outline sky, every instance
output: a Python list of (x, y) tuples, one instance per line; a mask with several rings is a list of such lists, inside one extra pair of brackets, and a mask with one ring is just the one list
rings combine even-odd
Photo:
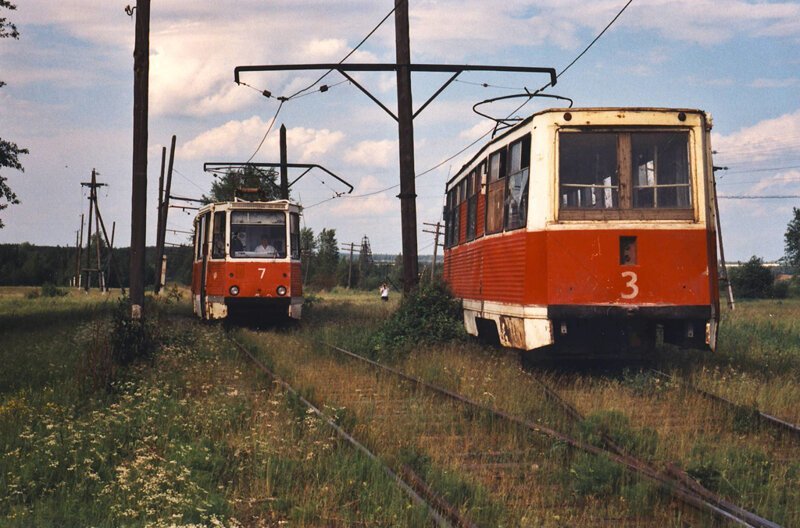
[[(279, 107), (278, 96), (288, 96), (312, 83), (322, 72), (247, 73), (238, 86), (232, 76), (236, 65), (338, 63), (392, 10), (393, 0), (220, 0), (212, 2), (156, 0), (151, 4), (148, 188), (148, 243), (153, 245), (161, 151), (177, 135), (172, 195), (197, 197), (209, 191), (213, 176), (202, 170), (206, 161), (278, 161), (278, 126), (287, 126), (289, 162), (321, 164), (356, 187), (352, 195), (331, 199), (346, 189), (322, 172), (312, 171), (293, 187), (293, 196), (305, 206), (303, 224), (316, 232), (333, 227), (342, 245), (369, 237), (373, 253), (400, 253), (400, 217), (399, 182), (396, 121), (335, 71), (323, 80), (330, 90), (313, 89), (281, 106), (270, 134), (264, 137)], [(610, 28), (547, 92), (573, 98), (576, 107), (633, 106), (699, 108), (713, 115), (714, 165), (729, 167), (717, 176), (722, 226), (728, 260), (747, 260), (752, 254), (772, 261), (784, 255), (784, 232), (800, 199), (744, 199), (740, 196), (800, 196), (800, 2), (736, 0), (634, 0)], [(0, 118), (0, 137), (31, 151), (20, 159), (26, 171), (2, 170), (21, 203), (1, 211), (0, 243), (28, 242), (40, 245), (74, 245), (81, 213), (88, 213), (87, 189), (80, 185), (98, 171), (100, 210), (107, 225), (116, 222), (116, 246), (130, 245), (134, 19), (124, 13), (129, 0), (89, 1), (16, 0), (17, 10), (0, 14), (16, 24), (21, 38), (0, 40)], [(484, 0), (409, 0), (411, 62), (554, 67), (561, 72), (625, 6), (628, 0), (557, 0), (488, 2)], [(548, 79), (543, 75), (466, 72), (414, 120), (419, 253), (432, 254), (434, 236), (422, 231), (441, 218), (445, 182), (485, 141), (463, 150), (491, 129), (494, 123), (471, 112), (475, 102), (542, 86)], [(347, 62), (394, 62), (394, 20), (390, 16)], [(360, 73), (355, 78), (392, 110), (397, 104), (393, 73)], [(412, 80), (414, 101), (418, 107), (448, 78), (445, 74), (415, 73)], [(190, 211), (170, 210), (168, 243), (185, 243), (194, 216)], [(532, 100), (516, 114), (523, 117), (553, 105), (549, 100)], [(487, 106), (493, 115), (507, 115), (521, 100)]]

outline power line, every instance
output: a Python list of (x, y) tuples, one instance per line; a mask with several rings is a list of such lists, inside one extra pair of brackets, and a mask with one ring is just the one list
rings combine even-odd
[(185, 180), (197, 188), (202, 192), (205, 192), (203, 188), (193, 181), (186, 176), (177, 169), (173, 167), (173, 172), (178, 174), (180, 176)]
[(524, 91), (524, 88), (516, 87), (511, 87), (491, 84), (483, 82), (484, 83), (477, 82), (473, 82), (456, 79), (454, 82), (470, 85), (478, 86), (486, 88), (494, 88), (512, 90), (521, 92)]
[[(634, 0), (629, 0), (616, 15), (590, 43), (585, 47), (581, 53), (556, 75), (557, 79), (573, 66), (605, 33), (617, 20)], [(468, 145), (464, 147), (454, 154), (443, 160), (427, 170), (415, 175), (416, 179), (435, 170), (458, 156), (476, 144), (494, 131), (494, 126)], [(346, 198), (362, 198), (372, 196), (399, 187), (399, 183), (380, 190), (358, 195), (347, 195)], [(532, 93), (532, 96), (507, 115), (507, 120), (529, 103), (533, 96), (552, 85), (549, 83)], [(339, 197), (335, 196), (305, 207), (304, 209), (310, 209)], [(395, 10), (393, 9), (386, 18)], [(329, 70), (326, 75), (333, 70)]]
[[(338, 64), (342, 64), (346, 60), (366, 42), (383, 24), (395, 11), (399, 5), (400, 5), (407, 0), (399, 0), (384, 18), (344, 57), (340, 60)], [(330, 69), (311, 84), (306, 87), (296, 92), (286, 99), (289, 100), (296, 98), (301, 94), (311, 89), (334, 70)]]
[(271, 121), (267, 130), (258, 146), (254, 152), (250, 157), (245, 163), (246, 164), (250, 162), (256, 155), (259, 151), (263, 145), (274, 125), (284, 103), (282, 98), (279, 103), (278, 107)]
[(723, 199), (800, 199), (800, 195), (720, 195), (716, 198)]
[(557, 79), (562, 75), (568, 70), (590, 49), (617, 20), (623, 13), (632, 2), (634, 0), (629, 0), (616, 15), (595, 38), (574, 60), (557, 75)]

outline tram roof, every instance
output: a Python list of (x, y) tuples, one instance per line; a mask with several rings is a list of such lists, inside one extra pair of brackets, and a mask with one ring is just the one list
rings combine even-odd
[(684, 108), (646, 107), (584, 107), (576, 108), (560, 107), (544, 109), (529, 116), (486, 143), (457, 171), (455, 175), (446, 182), (446, 187), (456, 180), (462, 177), (465, 169), (474, 163), (479, 158), (493, 145), (500, 142), (505, 138), (531, 123), (533, 119), (539, 116), (551, 113), (569, 112), (573, 113), (578, 112), (617, 112), (621, 111), (630, 112), (679, 112), (699, 114), (705, 114), (703, 110)]

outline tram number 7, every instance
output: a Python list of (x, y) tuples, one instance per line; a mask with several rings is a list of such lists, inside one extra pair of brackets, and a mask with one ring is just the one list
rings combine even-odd
[(266, 268), (260, 267), (262, 268), (257, 268), (260, 273), (260, 279), (263, 279), (265, 274)]
[(626, 271), (621, 274), (623, 278), (627, 278), (628, 280), (624, 287), (630, 290), (620, 294), (623, 299), (633, 299), (637, 297), (639, 293), (639, 288), (637, 284), (638, 277), (636, 273), (632, 271)]

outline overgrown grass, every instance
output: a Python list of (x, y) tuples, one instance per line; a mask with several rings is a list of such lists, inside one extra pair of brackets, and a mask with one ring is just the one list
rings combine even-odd
[(39, 304), (21, 309), (40, 325), (3, 333), (12, 348), (7, 358), (22, 382), (3, 372), (0, 401), (0, 523), (5, 526), (195, 526), (282, 525), (304, 526), (369, 524), (417, 526), (425, 523), (426, 513), (414, 507), (380, 468), (334, 438), (320, 422), (301, 411), (265, 379), (251, 369), (227, 346), (220, 325), (201, 325), (191, 319), (163, 317), (165, 311), (188, 313), (188, 305), (148, 307), (148, 315), (159, 320), (155, 353), (149, 361), (136, 361), (116, 372), (109, 389), (86, 387), (81, 367), (90, 351), (99, 347), (109, 350), (112, 303), (82, 309), (86, 299), (66, 300), (78, 315), (62, 323), (49, 311), (53, 306), (40, 298), (24, 301)]

